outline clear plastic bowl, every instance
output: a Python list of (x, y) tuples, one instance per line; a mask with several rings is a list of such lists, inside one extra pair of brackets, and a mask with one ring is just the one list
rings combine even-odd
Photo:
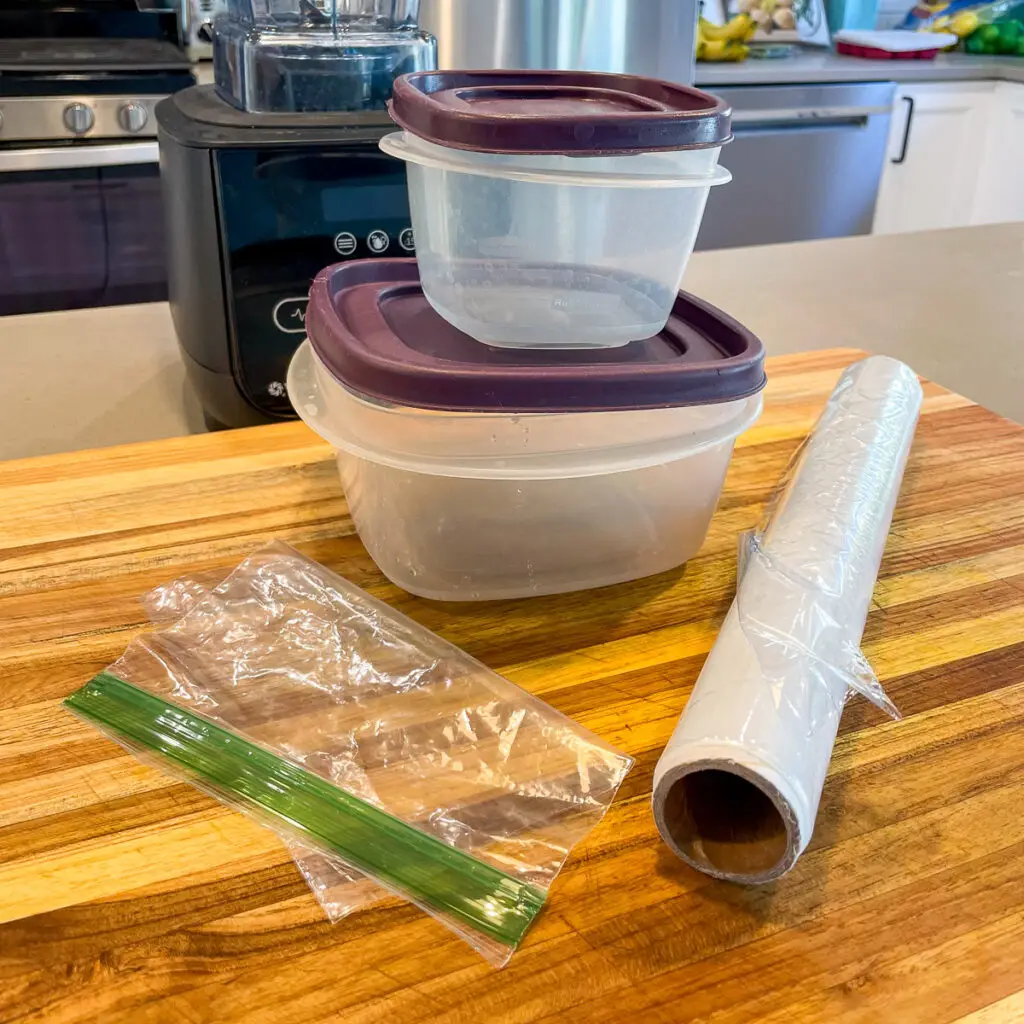
[(423, 291), (434, 309), (454, 326), (480, 341), (494, 346), (538, 348), (616, 347), (657, 334), (665, 326), (696, 239), (710, 187), (730, 180), (729, 172), (717, 164), (720, 147), (611, 156), (582, 156), (482, 153), (443, 147), (405, 131), (390, 134), (380, 141), (382, 151), (406, 161), (411, 214)]
[(677, 567), (695, 554), (703, 542), (722, 487), (736, 437), (756, 420), (761, 410), (761, 396), (708, 405), (646, 410), (532, 414), (443, 412), (373, 402), (350, 391), (335, 379), (306, 341), (297, 351), (288, 373), (289, 396), (300, 417), (335, 448), (340, 475), (358, 535), (380, 569), (397, 585), (415, 594), (439, 600), (468, 601), (524, 597), (586, 589), (635, 579)]

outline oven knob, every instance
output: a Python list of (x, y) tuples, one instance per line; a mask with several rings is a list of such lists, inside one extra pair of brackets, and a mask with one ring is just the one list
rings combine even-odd
[(144, 105), (136, 102), (130, 102), (120, 107), (117, 115), (120, 126), (127, 132), (136, 133), (144, 128), (148, 119), (148, 113)]
[(92, 109), (84, 103), (77, 102), (69, 104), (64, 110), (63, 115), (64, 126), (74, 135), (82, 135), (89, 131), (93, 126), (95, 119)]

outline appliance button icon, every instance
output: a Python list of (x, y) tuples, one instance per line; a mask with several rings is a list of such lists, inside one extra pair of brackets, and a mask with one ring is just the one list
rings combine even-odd
[(272, 319), (275, 327), (282, 332), (288, 334), (304, 334), (306, 309), (308, 302), (308, 296), (286, 298), (278, 301), (272, 309)]
[(377, 254), (385, 252), (390, 244), (390, 238), (387, 232), (380, 229), (375, 229), (369, 233), (366, 240), (369, 248), (373, 253)]
[(399, 238), (399, 243), (402, 249), (408, 252), (413, 252), (415, 248), (415, 243), (413, 230), (410, 226), (401, 231)]
[(286, 393), (286, 387), (283, 382), (274, 380), (270, 382), (267, 387), (268, 394), (272, 397), (283, 397)]
[(355, 235), (347, 231), (342, 231), (335, 236), (333, 242), (333, 246), (336, 252), (343, 256), (351, 255), (356, 249), (358, 243)]

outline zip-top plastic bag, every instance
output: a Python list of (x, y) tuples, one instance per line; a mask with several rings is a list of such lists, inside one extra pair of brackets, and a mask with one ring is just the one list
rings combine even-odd
[(212, 590), (201, 590), (175, 624), (132, 641), (121, 658), (64, 702), (75, 712), (127, 747), (270, 826), (301, 847), (300, 866), (316, 893), (363, 885), (360, 874), (419, 905), (463, 937), (493, 963), (504, 964), (543, 905), (547, 890), (574, 845), (601, 819), (633, 761), (444, 640), (280, 542), (255, 553)]
[[(293, 833), (278, 829), (279, 836), (288, 848), (294, 861), (329, 920), (335, 924), (352, 913), (387, 897), (389, 892), (338, 857), (310, 847), (294, 839)], [(182, 617), (199, 601), (209, 596), (209, 591), (217, 587), (225, 578), (225, 570), (212, 570), (176, 578), (154, 588), (142, 596), (141, 602), (151, 623), (166, 627)]]

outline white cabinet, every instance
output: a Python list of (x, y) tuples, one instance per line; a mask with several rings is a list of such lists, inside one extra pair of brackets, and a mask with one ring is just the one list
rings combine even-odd
[(874, 233), (891, 233), (965, 225), (972, 222), (980, 176), (981, 159), (986, 151), (989, 121), (997, 82), (952, 82), (898, 85), (890, 128), (888, 157), (881, 180), (874, 221)]
[(980, 168), (971, 223), (980, 224), (1024, 220), (1024, 83), (997, 83), (990, 113), (985, 150), (980, 162)]
[(882, 175), (874, 221), (876, 234), (1024, 220), (1024, 84), (998, 82), (950, 82), (898, 85), (890, 129), (888, 158)]

